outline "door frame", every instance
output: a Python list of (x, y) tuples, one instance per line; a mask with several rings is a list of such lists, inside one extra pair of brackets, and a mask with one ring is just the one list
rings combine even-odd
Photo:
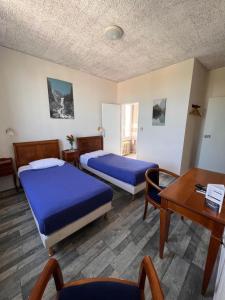
[(139, 118), (140, 106), (140, 102), (136, 101), (134, 102), (125, 102), (120, 104), (121, 106), (121, 139), (120, 137), (121, 141), (120, 143), (121, 145), (121, 156), (122, 154), (122, 105), (132, 105), (137, 104), (138, 106), (138, 111), (137, 126), (137, 130), (136, 145), (136, 156), (137, 158), (138, 150), (137, 152), (138, 148), (137, 146), (138, 144), (139, 128)]

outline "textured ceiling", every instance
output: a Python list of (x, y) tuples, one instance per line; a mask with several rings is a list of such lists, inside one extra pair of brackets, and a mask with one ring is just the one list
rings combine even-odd
[[(192, 57), (196, 57), (209, 69), (225, 66), (225, 0), (119, 0), (4, 0), (0, 0), (0, 45), (14, 49), (105, 78), (116, 81), (120, 81), (166, 66), (173, 64)], [(125, 33), (121, 41), (107, 41), (104, 37), (104, 28), (114, 24), (121, 26)]]

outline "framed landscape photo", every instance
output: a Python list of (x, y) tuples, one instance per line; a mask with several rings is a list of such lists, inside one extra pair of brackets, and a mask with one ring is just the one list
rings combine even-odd
[(56, 79), (51, 78), (47, 78), (47, 82), (48, 90), (49, 101), (50, 117), (56, 119), (74, 119), (74, 109), (73, 92), (73, 88), (72, 83)]
[(166, 102), (167, 100), (168, 99), (165, 98), (161, 99), (153, 100), (153, 104), (152, 121), (152, 125), (155, 126), (163, 126), (165, 125), (166, 109)]

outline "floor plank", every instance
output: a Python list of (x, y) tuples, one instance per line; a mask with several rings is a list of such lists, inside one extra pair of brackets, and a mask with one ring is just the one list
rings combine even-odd
[[(144, 255), (151, 255), (167, 299), (212, 299), (212, 291), (213, 283), (211, 283), (211, 292), (202, 297), (200, 293), (205, 257), (207, 252), (209, 233), (203, 228), (187, 220), (182, 221), (178, 215), (172, 213), (169, 240), (165, 247), (164, 260), (160, 259), (158, 255), (159, 235), (159, 211), (149, 206), (148, 215), (145, 221), (143, 221), (144, 199), (143, 193), (139, 195), (135, 201), (131, 201), (131, 196), (126, 192), (114, 186), (113, 210), (108, 213), (108, 219), (100, 218), (56, 245), (56, 257), (59, 261), (66, 281), (91, 276), (117, 276), (128, 279), (137, 280), (140, 262)], [(18, 194), (13, 190), (0, 193), (0, 299), (26, 299), (39, 273), (48, 259), (48, 255), (41, 242), (25, 196), (21, 190)], [(45, 294), (44, 299), (51, 299), (54, 292), (54, 286), (52, 281)], [(169, 179), (162, 177), (162, 181), (167, 184)]]

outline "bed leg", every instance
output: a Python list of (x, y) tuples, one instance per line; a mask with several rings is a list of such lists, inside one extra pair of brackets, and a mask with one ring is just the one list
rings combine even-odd
[(54, 251), (53, 247), (49, 247), (48, 250), (48, 255), (49, 257), (53, 256), (55, 252)]
[(135, 194), (133, 194), (132, 197), (132, 201), (136, 200), (135, 199)]
[(104, 217), (105, 220), (108, 220), (108, 214), (106, 212), (103, 217)]

